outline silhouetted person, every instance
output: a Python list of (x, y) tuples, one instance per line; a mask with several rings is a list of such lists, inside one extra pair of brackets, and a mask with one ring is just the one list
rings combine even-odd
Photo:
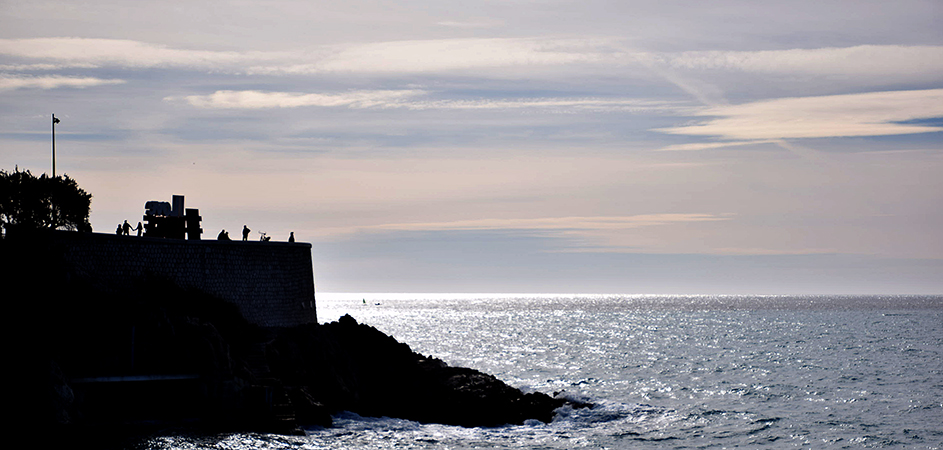
[(143, 226), (141, 222), (139, 222), (136, 228), (133, 228), (133, 230), (137, 231), (137, 237), (141, 237), (143, 229)]
[(290, 236), (289, 237), (288, 242), (293, 243), (295, 242), (295, 238), (293, 232), (290, 232)]
[(121, 236), (122, 234), (122, 225), (120, 224), (119, 223), (116, 229), (116, 235)]
[(243, 241), (247, 241), (249, 234), (251, 230), (250, 229), (249, 230), (245, 224), (244, 227), (242, 231)]
[(131, 225), (128, 223), (126, 219), (121, 227), (123, 231), (123, 235), (128, 236), (130, 235)]
[(231, 241), (231, 240), (227, 232), (226, 232), (224, 228), (219, 234), (217, 238), (220, 241)]

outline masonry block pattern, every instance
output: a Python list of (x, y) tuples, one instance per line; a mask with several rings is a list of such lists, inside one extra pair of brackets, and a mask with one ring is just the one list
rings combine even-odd
[(61, 263), (66, 276), (80, 278), (106, 292), (127, 292), (141, 281), (149, 279), (166, 280), (186, 289), (196, 289), (236, 305), (247, 320), (257, 325), (269, 327), (287, 327), (317, 322), (313, 268), (310, 243), (219, 241), (204, 240), (200, 241), (122, 236), (94, 233), (56, 232), (49, 236), (47, 251)]

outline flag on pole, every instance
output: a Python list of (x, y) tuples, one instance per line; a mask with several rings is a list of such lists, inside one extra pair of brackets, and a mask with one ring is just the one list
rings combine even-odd
[(53, 118), (53, 123), (60, 123), (60, 119), (56, 118), (55, 117), (54, 115)]

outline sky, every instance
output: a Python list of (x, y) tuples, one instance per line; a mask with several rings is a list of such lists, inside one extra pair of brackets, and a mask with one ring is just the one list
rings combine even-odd
[(293, 231), (299, 241), (310, 242), (318, 292), (455, 292), (685, 294), (943, 294), (943, 1), (598, 1), (594, 0), (388, 1), (90, 1), (0, 0), (0, 169), (51, 173), (51, 114), (56, 114), (56, 167), (93, 195), (91, 221), (95, 231), (110, 233), (121, 221), (140, 222), (145, 202), (186, 195), (186, 207), (200, 209), (206, 239), (225, 229), (236, 238), (243, 225), (282, 241)]

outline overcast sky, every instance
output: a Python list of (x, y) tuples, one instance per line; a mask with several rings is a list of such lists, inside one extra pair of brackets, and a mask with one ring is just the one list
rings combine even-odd
[(702, 2), (558, 0), (428, 1), (24, 1), (0, 0), (0, 168), (51, 172), (50, 114), (57, 115), (57, 173), (67, 173), (93, 195), (91, 222), (97, 232), (111, 232), (122, 220), (141, 221), (144, 202), (186, 195), (187, 207), (200, 209), (207, 239), (226, 229), (236, 238), (243, 225), (285, 241), (290, 231), (312, 245), (317, 289), (323, 292), (752, 293), (943, 293), (943, 1), (726, 1)]

